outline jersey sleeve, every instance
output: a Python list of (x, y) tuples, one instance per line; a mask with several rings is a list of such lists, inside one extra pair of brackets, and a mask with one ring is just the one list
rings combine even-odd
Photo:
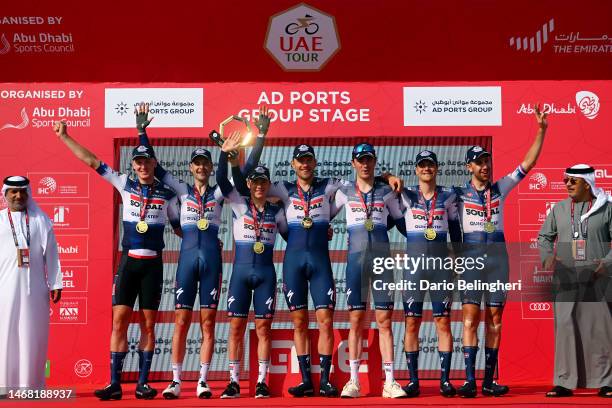
[(275, 217), (278, 230), (278, 231), (281, 235), (285, 241), (287, 240), (288, 226), (284, 209), (285, 208), (281, 206)]
[(246, 201), (242, 195), (236, 190), (233, 186), (231, 190), (228, 194), (224, 194), (226, 198), (229, 202), (233, 212), (236, 218), (240, 217), (248, 211), (248, 207)]
[(184, 195), (188, 193), (187, 184), (183, 181), (176, 178), (164, 169), (158, 164), (156, 168), (156, 178), (158, 173), (158, 169), (162, 169), (159, 172), (161, 178), (157, 177), (178, 195), (180, 196)]
[(239, 166), (232, 166), (231, 168), (233, 181), (236, 188), (241, 195), (246, 196), (250, 195), (250, 191), (249, 191), (245, 176), (246, 172), (241, 170)]
[(128, 175), (115, 171), (109, 166), (105, 162), (100, 162), (99, 166), (96, 170), (97, 173), (110, 183), (120, 192), (124, 189), (127, 181)]
[(256, 141), (250, 154), (244, 166), (241, 170), (243, 174), (247, 175), (258, 165), (263, 149), (265, 141), (265, 135), (261, 134), (257, 136)]
[(222, 192), (224, 196), (229, 198), (229, 195), (232, 190), (235, 190), (233, 186), (228, 179), (227, 172), (228, 158), (227, 153), (221, 152), (218, 163), (216, 178), (217, 183)]
[(506, 196), (514, 187), (518, 185), (518, 183), (524, 179), (527, 173), (520, 164), (514, 171), (497, 181), (497, 185), (502, 196)]
[(276, 197), (280, 198), (283, 203), (287, 202), (289, 198), (289, 194), (284, 182), (280, 181), (277, 181), (272, 183), (268, 192), (267, 196), (270, 197)]
[(448, 221), (448, 226), (451, 242), (461, 242), (462, 238), (461, 233), (460, 219), (459, 218), (458, 201), (457, 196), (455, 192), (449, 195), (449, 196), (445, 202), (445, 208), (447, 213)]
[(168, 218), (171, 225), (174, 229), (180, 228), (180, 207), (178, 198), (176, 195), (170, 199), (168, 203), (168, 207), (167, 212)]
[(349, 181), (341, 179), (335, 178), (329, 178), (325, 189), (325, 194), (331, 199), (335, 194), (337, 190), (344, 186), (348, 186), (351, 184)]
[(339, 188), (341, 189), (336, 190), (335, 194), (332, 198), (330, 205), (330, 218), (334, 218), (340, 211), (344, 207), (348, 200), (347, 196), (343, 188)]
[(389, 191), (383, 198), (383, 199), (391, 217), (395, 220), (403, 219), (403, 213), (400, 206), (400, 199), (395, 192)]

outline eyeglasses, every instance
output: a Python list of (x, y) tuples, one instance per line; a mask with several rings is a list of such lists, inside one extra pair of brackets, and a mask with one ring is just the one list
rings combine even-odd
[(574, 184), (578, 183), (579, 178), (569, 177), (564, 177), (563, 180), (564, 184), (568, 184), (569, 181), (570, 185), (576, 185)]

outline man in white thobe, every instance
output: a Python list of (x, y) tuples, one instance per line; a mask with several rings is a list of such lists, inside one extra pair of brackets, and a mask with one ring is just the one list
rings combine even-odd
[(21, 389), (43, 389), (45, 385), (45, 365), (47, 357), (47, 350), (49, 326), (49, 298), (56, 304), (61, 298), (62, 281), (56, 240), (50, 219), (44, 214), (32, 199), (28, 179), (20, 175), (5, 178), (1, 193), (9, 207), (0, 211), (0, 287), (2, 291), (0, 298), (0, 396), (6, 397), (10, 390)]

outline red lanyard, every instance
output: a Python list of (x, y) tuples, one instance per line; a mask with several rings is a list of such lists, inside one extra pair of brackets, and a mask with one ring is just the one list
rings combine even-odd
[[(491, 210), (491, 190), (489, 186), (488, 188), (486, 188), (484, 192), (486, 201), (483, 205), (483, 210), (485, 210), (486, 214), (486, 222), (490, 222), (492, 217)], [(479, 198), (480, 196), (479, 192), (471, 181), (470, 182), (470, 183), (472, 187), (478, 196)]]
[[(11, 228), (14, 241), (16, 248), (20, 247), (19, 246), (18, 238), (17, 237), (16, 232), (12, 218), (10, 209), (7, 209), (7, 212), (9, 221)], [(30, 235), (29, 218), (27, 210), (25, 211), (26, 223), (26, 241), (28, 248), (30, 245)]]
[(143, 221), (145, 220), (147, 210), (147, 206), (148, 206), (152, 197), (155, 186), (154, 182), (147, 190), (147, 195), (145, 198), (142, 192), (142, 188), (140, 182), (138, 185), (138, 190), (140, 202), (140, 220)]
[(311, 185), (310, 189), (307, 194), (308, 198), (308, 200), (304, 200), (304, 193), (301, 187), (297, 181), (296, 182), (297, 188), (299, 197), (300, 197), (302, 207), (304, 208), (304, 213), (305, 217), (309, 217), (310, 203), (312, 196), (312, 192), (313, 186)]
[[(570, 222), (572, 229), (572, 235), (573, 239), (577, 239), (580, 236), (586, 239), (587, 238), (588, 222), (588, 217), (585, 221), (585, 227), (584, 232), (582, 226), (582, 221), (579, 221), (580, 235), (579, 234), (575, 227), (574, 208), (575, 204), (573, 200), (571, 202), (571, 207)], [(592, 200), (590, 200), (587, 212), (591, 209), (592, 205)], [(583, 207), (584, 209), (584, 204)]]
[(198, 218), (200, 219), (204, 218), (204, 206), (207, 201), (208, 189), (208, 184), (206, 187), (203, 198), (199, 192), (198, 188), (194, 185), (194, 195), (196, 200), (198, 204)]
[(433, 196), (430, 202), (430, 206), (428, 207), (424, 196), (419, 187), (419, 201), (421, 201), (424, 208), (427, 222), (427, 228), (432, 228), (433, 224), (433, 220), (435, 211), (435, 207), (437, 199), (437, 190), (435, 191)]
[(372, 211), (374, 198), (374, 186), (372, 186), (371, 193), (371, 198), (369, 203), (369, 207), (367, 204), (367, 197), (368, 193), (365, 194), (366, 199), (364, 201), (364, 198), (362, 192), (361, 192), (357, 182), (355, 182), (355, 189), (363, 207), (366, 213), (366, 218), (370, 220)]
[[(259, 219), (258, 220), (259, 213), (254, 204), (252, 200), (250, 200), (250, 207), (253, 220), (255, 233), (256, 237), (256, 241), (259, 242), (260, 240), (261, 232), (260, 228)], [(265, 203), (263, 213), (265, 216)]]

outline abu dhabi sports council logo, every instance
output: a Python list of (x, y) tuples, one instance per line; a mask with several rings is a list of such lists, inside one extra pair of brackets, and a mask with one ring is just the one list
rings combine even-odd
[(9, 52), (11, 47), (4, 33), (0, 36), (0, 43), (2, 47), (0, 50), (0, 55), (4, 55), (8, 53)]
[(546, 188), (548, 184), (548, 181), (546, 177), (543, 173), (538, 172), (533, 174), (532, 174), (529, 179), (529, 190), (534, 190), (538, 191), (542, 190)]
[(55, 179), (52, 177), (43, 177), (39, 182), (38, 190), (37, 190), (39, 195), (46, 195), (51, 194), (55, 192), (57, 188), (57, 184)]
[(595, 93), (588, 91), (578, 91), (575, 97), (577, 106), (587, 119), (594, 119), (598, 115), (600, 107), (599, 97)]
[(7, 129), (14, 129), (21, 130), (28, 126), (29, 122), (29, 118), (26, 111), (25, 107), (21, 110), (20, 114), (21, 118), (21, 122), (17, 124), (7, 123), (0, 127), (0, 131)]
[(550, 19), (548, 22), (543, 24), (542, 27), (530, 36), (514, 36), (509, 39), (509, 44), (511, 47), (515, 47), (516, 51), (521, 51), (538, 52), (538, 53), (542, 51), (542, 45), (548, 43), (549, 38), (549, 34), (555, 30), (554, 19)]

